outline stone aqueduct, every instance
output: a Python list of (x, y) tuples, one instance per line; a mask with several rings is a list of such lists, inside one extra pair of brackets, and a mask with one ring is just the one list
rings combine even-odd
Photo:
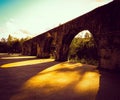
[(25, 55), (35, 55), (40, 58), (46, 58), (50, 56), (50, 48), (53, 47), (54, 47), (56, 55), (55, 58), (56, 61), (66, 61), (67, 59), (69, 48), (69, 46), (73, 38), (81, 31), (85, 30), (89, 30), (92, 34), (94, 38), (97, 45), (97, 48), (99, 56), (99, 67), (102, 68), (113, 70), (116, 69), (120, 69), (120, 1), (116, 0), (112, 2), (111, 2), (108, 4), (100, 7), (88, 13), (70, 21), (66, 23), (48, 31), (33, 38), (23, 43), (22, 53)]

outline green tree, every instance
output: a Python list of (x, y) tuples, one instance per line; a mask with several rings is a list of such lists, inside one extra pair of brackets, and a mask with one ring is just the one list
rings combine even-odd
[(90, 38), (91, 37), (89, 32), (86, 32), (84, 38)]
[(7, 37), (7, 42), (9, 46), (11, 46), (13, 39), (13, 38), (9, 33), (8, 39)]
[(90, 61), (91, 59), (96, 60), (97, 60), (98, 56), (97, 52), (97, 48), (94, 40), (92, 36), (88, 35), (90, 34), (88, 32), (84, 38), (78, 37), (76, 37), (73, 39), (69, 49), (69, 59), (76, 59), (77, 57), (78, 61), (80, 59), (85, 59), (86, 61)]

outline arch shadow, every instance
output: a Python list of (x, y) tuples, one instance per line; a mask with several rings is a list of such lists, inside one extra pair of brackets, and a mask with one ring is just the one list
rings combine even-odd
[(98, 92), (96, 96), (96, 100), (120, 100), (120, 73), (119, 72), (109, 71), (101, 70), (99, 71), (100, 73), (100, 79), (99, 88)]
[(34, 76), (38, 73), (54, 65), (58, 64), (58, 62), (52, 61), (51, 62), (39, 63), (40, 64), (29, 65), (16, 67), (8, 68), (0, 68), (0, 100), (10, 100), (11, 97), (15, 94), (19, 92), (22, 85), (29, 79)]

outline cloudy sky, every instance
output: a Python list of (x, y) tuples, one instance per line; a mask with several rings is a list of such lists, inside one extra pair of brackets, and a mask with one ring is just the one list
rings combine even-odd
[(0, 0), (0, 40), (2, 37), (7, 38), (10, 33), (13, 36), (20, 38), (28, 36), (30, 36), (32, 37), (44, 32), (59, 25), (77, 17), (94, 9), (98, 7), (108, 3), (112, 1), (113, 0)]

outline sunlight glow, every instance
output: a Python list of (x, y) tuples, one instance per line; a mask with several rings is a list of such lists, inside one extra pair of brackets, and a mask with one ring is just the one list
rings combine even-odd
[[(47, 97), (48, 100), (52, 100), (54, 99), (54, 95), (53, 95), (54, 93), (56, 97), (57, 96), (62, 99), (63, 98), (66, 96), (70, 97), (73, 98), (77, 96), (79, 97), (84, 95), (88, 95), (87, 94), (85, 94), (89, 92), (91, 96), (95, 97), (95, 94), (96, 96), (99, 85), (99, 75), (98, 71), (97, 71), (92, 68), (91, 69), (93, 70), (89, 71), (89, 66), (88, 68), (83, 65), (79, 63), (75, 63), (63, 62), (65, 63), (60, 63), (44, 70), (31, 78), (25, 82), (21, 88), (20, 92), (12, 97), (11, 100), (29, 100), (27, 99), (33, 100), (29, 97), (32, 95), (35, 95), (32, 93), (35, 93), (40, 98), (44, 98), (44, 100), (46, 100), (45, 98)], [(92, 94), (90, 93), (91, 91), (92, 93)], [(72, 97), (71, 96), (72, 93)]]
[(100, 80), (100, 74), (97, 72), (86, 72), (83, 76), (81, 80), (82, 81), (79, 81), (77, 85), (76, 85), (74, 90), (75, 90), (77, 94), (83, 94), (81, 95), (86, 96), (87, 99), (87, 96), (85, 95), (92, 94), (89, 96), (89, 100), (95, 100), (96, 96), (95, 93), (96, 95), (99, 89), (99, 85), (100, 81), (99, 78)]
[(18, 59), (29, 58), (27, 59), (32, 58), (36, 58), (36, 56), (21, 56), (17, 57), (4, 57), (0, 58), (1, 59)]
[[(46, 69), (47, 70), (45, 70), (40, 73), (44, 73), (42, 74), (49, 72), (57, 70), (65, 70), (65, 67), (67, 70), (67, 67), (70, 71), (71, 70), (78, 66), (81, 67), (83, 65), (80, 63), (74, 63), (64, 62), (62, 63), (61, 63)], [(61, 66), (65, 66), (63, 67), (64, 69), (61, 68)]]
[(86, 72), (83, 76), (81, 80), (76, 86), (75, 88), (76, 92), (81, 92), (82, 90), (83, 94), (85, 92), (93, 92), (93, 89), (96, 93), (99, 87), (99, 74), (95, 72)]
[[(78, 63), (80, 64), (69, 64), (66, 62), (67, 63), (62, 63), (58, 64), (46, 69), (47, 70), (45, 70), (41, 72), (36, 76), (32, 78), (26, 82), (25, 87), (29, 88), (39, 87), (43, 87), (47, 85), (48, 85), (53, 88), (59, 89), (64, 87), (70, 83), (74, 81), (74, 78), (78, 78), (80, 77), (78, 73), (77, 72), (77, 71), (72, 70), (78, 66), (81, 67), (82, 64)], [(52, 82), (51, 80), (52, 78)], [(62, 68), (63, 67), (65, 68)], [(32, 87), (31, 86), (32, 84)]]
[(11, 63), (5, 64), (1, 66), (0, 65), (1, 68), (5, 68), (18, 67), (23, 67), (27, 65), (30, 65), (42, 63), (53, 61), (55, 60), (53, 59), (37, 59), (33, 60), (22, 61)]

